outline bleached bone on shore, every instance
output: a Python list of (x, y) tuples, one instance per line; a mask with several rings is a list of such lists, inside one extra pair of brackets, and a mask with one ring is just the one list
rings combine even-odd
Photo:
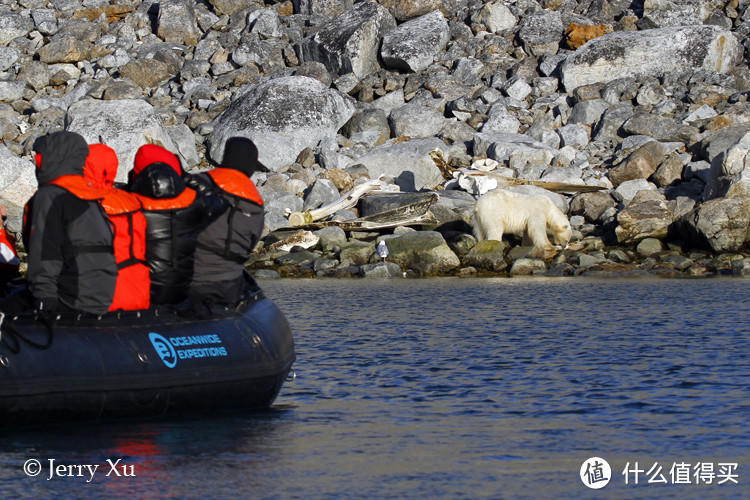
[(291, 227), (296, 227), (306, 225), (334, 214), (339, 211), (353, 207), (364, 194), (379, 189), (381, 186), (382, 175), (377, 178), (366, 182), (357, 186), (332, 203), (317, 209), (291, 213), (288, 218)]
[(531, 185), (543, 188), (553, 192), (562, 193), (577, 193), (599, 191), (607, 188), (599, 186), (595, 186), (580, 184), (563, 183), (559, 182), (535, 181), (508, 177), (489, 171), (483, 171), (464, 169), (459, 172), (455, 173), (459, 186), (465, 190), (475, 195), (480, 195), (493, 189), (521, 185)]

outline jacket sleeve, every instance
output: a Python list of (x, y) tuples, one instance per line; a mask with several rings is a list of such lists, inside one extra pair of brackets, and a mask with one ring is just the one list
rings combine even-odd
[(199, 190), (197, 193), (196, 202), (200, 204), (203, 215), (203, 227), (207, 226), (223, 214), (229, 207), (229, 202), (224, 197), (219, 194), (209, 193), (201, 193)]
[(58, 279), (63, 268), (62, 249), (65, 243), (66, 231), (64, 220), (63, 205), (59, 199), (60, 190), (53, 188), (41, 188), (34, 196), (33, 208), (30, 217), (31, 221), (28, 239), (28, 267), (27, 276), (29, 290), (34, 297), (37, 305), (41, 302), (45, 304), (45, 308), (51, 308), (50, 304), (56, 305), (58, 293)]

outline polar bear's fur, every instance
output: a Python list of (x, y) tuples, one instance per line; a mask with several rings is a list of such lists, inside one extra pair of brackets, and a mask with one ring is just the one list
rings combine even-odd
[(537, 248), (547, 251), (554, 249), (547, 236), (547, 230), (551, 232), (555, 244), (563, 246), (567, 245), (571, 237), (571, 227), (568, 219), (562, 211), (546, 196), (541, 194), (535, 195), (525, 194), (502, 189), (495, 189), (481, 196), (478, 201), (475, 209), (474, 226), (474, 234), (479, 241), (486, 240), (502, 240), (503, 233), (523, 234), (523, 245), (533, 244)]

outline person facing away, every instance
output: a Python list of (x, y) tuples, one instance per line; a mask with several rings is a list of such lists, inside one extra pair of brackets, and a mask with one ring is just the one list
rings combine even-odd
[(102, 198), (101, 194), (85, 181), (83, 171), (89, 148), (82, 136), (72, 132), (62, 131), (40, 137), (35, 143), (38, 189), (26, 206), (26, 230), (23, 235), (28, 256), (28, 269), (27, 274), (28, 290), (33, 297), (35, 311), (43, 313), (70, 310), (102, 315), (107, 312), (114, 296), (117, 270), (113, 247), (114, 234), (99, 202)]
[(186, 300), (193, 276), (193, 265), (197, 235), (227, 208), (227, 204), (222, 198), (197, 192), (185, 184), (179, 158), (161, 146), (146, 144), (137, 151), (130, 177), (129, 190), (137, 196), (142, 205), (147, 224), (146, 233), (146, 260), (150, 269), (151, 287), (151, 304), (177, 304)]
[(6, 209), (4, 205), (0, 205), (0, 216), (3, 220), (0, 224), (0, 297), (4, 297), (9, 293), (11, 281), (18, 276), (18, 272), (20, 261), (15, 246), (15, 238), (5, 230), (4, 223), (7, 218)]
[(105, 144), (91, 144), (84, 168), (84, 179), (102, 195), (100, 203), (108, 217), (114, 231), (114, 253), (118, 271), (114, 297), (109, 311), (147, 309), (150, 305), (150, 282), (149, 269), (145, 261), (146, 243), (146, 218), (142, 211), (141, 203), (136, 195), (114, 187), (118, 166), (117, 156), (114, 150)]
[(198, 186), (199, 190), (215, 190), (229, 202), (230, 208), (198, 235), (195, 257), (193, 284), (190, 293), (192, 299), (207, 303), (236, 304), (245, 290), (244, 264), (252, 250), (258, 242), (264, 226), (263, 201), (250, 177), (259, 167), (258, 150), (253, 142), (243, 137), (235, 137), (227, 140), (222, 161), (219, 168), (191, 176), (188, 184)]

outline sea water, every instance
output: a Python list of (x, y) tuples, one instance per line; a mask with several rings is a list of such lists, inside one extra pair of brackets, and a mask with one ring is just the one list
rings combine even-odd
[(286, 383), (270, 411), (4, 431), (0, 436), (0, 495), (11, 498), (507, 498), (750, 498), (750, 279), (468, 279), (449, 278), (398, 280), (268, 280), (260, 284), (286, 314), (296, 335), (296, 380)]

